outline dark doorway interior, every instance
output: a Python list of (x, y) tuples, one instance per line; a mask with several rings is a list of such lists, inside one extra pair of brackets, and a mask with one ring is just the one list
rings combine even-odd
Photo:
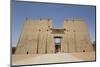
[(61, 46), (59, 45), (55, 45), (55, 53), (56, 53), (60, 52), (61, 48)]
[(27, 56), (29, 54), (28, 50), (27, 52)]
[(55, 53), (57, 53), (61, 51), (61, 37), (56, 36), (55, 38), (54, 36), (55, 48)]

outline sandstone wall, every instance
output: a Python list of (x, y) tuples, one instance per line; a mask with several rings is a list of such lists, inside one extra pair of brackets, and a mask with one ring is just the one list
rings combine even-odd
[(64, 28), (66, 29), (65, 34), (65, 36), (63, 37), (65, 40), (65, 42), (68, 42), (63, 44), (67, 45), (68, 49), (67, 47), (68, 51), (66, 52), (86, 52), (94, 50), (93, 49), (92, 45), (90, 41), (89, 32), (88, 34), (88, 29), (84, 21), (80, 20), (65, 20), (64, 23)]

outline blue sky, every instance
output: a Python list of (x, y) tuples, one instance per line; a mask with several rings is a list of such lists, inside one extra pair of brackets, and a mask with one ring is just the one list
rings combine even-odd
[(16, 46), (18, 42), (20, 35), (20, 33), (22, 30), (25, 19), (27, 17), (31, 19), (37, 19), (44, 18), (48, 18), (53, 20), (53, 24), (54, 28), (61, 28), (63, 27), (63, 23), (64, 19), (81, 19), (85, 21), (88, 26), (91, 39), (91, 41), (94, 41), (95, 39), (95, 6), (85, 6), (73, 5), (69, 5), (53, 4), (40, 3), (28, 2), (17, 2), (19, 1), (15, 2), (14, 0), (11, 1), (13, 1), (12, 4), (12, 8), (11, 6), (12, 10), (12, 46)]

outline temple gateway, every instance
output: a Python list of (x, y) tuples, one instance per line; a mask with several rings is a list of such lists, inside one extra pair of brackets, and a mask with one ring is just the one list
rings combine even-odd
[(59, 29), (54, 29), (52, 25), (52, 20), (50, 19), (44, 19), (34, 20), (26, 19), (24, 23), (22, 31), (20, 35), (20, 36), (16, 49), (15, 54), (41, 54), (56, 53), (60, 52), (61, 53), (70, 53), (75, 52), (73, 53), (78, 52), (88, 52), (93, 51), (92, 42), (91, 44), (90, 37), (86, 23), (82, 20), (72, 19), (73, 20), (69, 19), (64, 20), (63, 24), (63, 28)]

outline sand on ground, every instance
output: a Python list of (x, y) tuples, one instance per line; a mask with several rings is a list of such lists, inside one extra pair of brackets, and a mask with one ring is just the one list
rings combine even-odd
[(56, 63), (69, 62), (85, 61), (91, 61), (95, 60), (95, 52), (80, 52), (78, 53), (63, 53), (49, 54), (36, 54), (22, 55), (12, 55), (12, 65), (21, 65), (34, 64), (39, 64), (52, 63)]

